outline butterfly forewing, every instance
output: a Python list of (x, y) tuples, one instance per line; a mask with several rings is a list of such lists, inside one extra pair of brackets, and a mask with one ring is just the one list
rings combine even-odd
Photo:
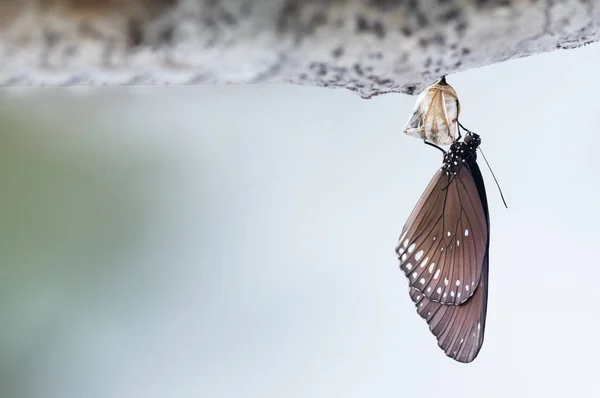
[(411, 298), (415, 304), (419, 315), (426, 320), (432, 333), (436, 336), (439, 345), (448, 356), (460, 362), (470, 362), (475, 359), (479, 352), (483, 343), (487, 308), (487, 293), (488, 257), (486, 254), (483, 266), (482, 277), (473, 294), (467, 301), (459, 305), (445, 305), (430, 300), (419, 291), (411, 287), (409, 288)]
[(487, 251), (488, 233), (486, 215), (476, 185), (469, 168), (466, 164), (454, 175), (448, 175), (443, 170), (438, 171), (415, 207), (402, 231), (396, 250), (400, 263), (400, 267), (407, 276), (410, 286), (423, 294), (429, 300), (445, 304), (461, 304), (473, 295), (481, 277), (483, 261)]

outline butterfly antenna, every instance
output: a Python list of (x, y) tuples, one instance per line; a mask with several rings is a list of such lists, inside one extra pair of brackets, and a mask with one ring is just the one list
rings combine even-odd
[(494, 174), (492, 169), (489, 164), (480, 146), (479, 149), (483, 157), (485, 162), (493, 177), (498, 188), (503, 202), (505, 206), (505, 208), (508, 208), (506, 202), (499, 184)]

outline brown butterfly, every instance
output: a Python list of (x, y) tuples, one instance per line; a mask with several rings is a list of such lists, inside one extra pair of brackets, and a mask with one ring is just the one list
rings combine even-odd
[(439, 345), (448, 356), (460, 362), (471, 362), (477, 357), (483, 343), (487, 308), (490, 223), (486, 193), (483, 179), (477, 163), (477, 149), (482, 141), (476, 133), (468, 132), (463, 141), (457, 140), (444, 155), (442, 167), (434, 176), (404, 226), (396, 248), (401, 270), (405, 273), (409, 284), (409, 293), (421, 317), (426, 320), (432, 333), (436, 336)]

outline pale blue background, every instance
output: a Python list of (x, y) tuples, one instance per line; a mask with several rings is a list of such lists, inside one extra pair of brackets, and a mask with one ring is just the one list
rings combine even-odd
[(570, 51), (560, 51), (473, 70), (447, 77), (461, 98), (463, 124), (482, 135), (482, 146), (501, 184), (510, 209), (504, 209), (488, 169), (481, 163), (488, 190), (491, 217), (490, 294), (485, 344), (477, 360), (468, 366), (447, 359), (414, 309), (394, 253), (397, 238), (408, 215), (441, 162), (440, 153), (401, 133), (415, 97), (388, 94), (366, 101), (347, 91), (293, 86), (217, 86), (146, 88), (3, 90), (0, 102), (0, 396), (5, 397), (124, 397), (286, 397), (439, 397), (576, 396), (598, 391), (597, 363), (600, 356), (599, 211), (600, 191), (596, 143), (598, 139), (600, 44)]

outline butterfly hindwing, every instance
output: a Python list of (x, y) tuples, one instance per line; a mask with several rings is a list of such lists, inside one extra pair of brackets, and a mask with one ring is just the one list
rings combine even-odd
[(420, 292), (413, 288), (409, 288), (411, 298), (415, 304), (418, 314), (426, 320), (432, 333), (436, 336), (439, 345), (448, 356), (460, 362), (468, 363), (476, 358), (483, 344), (486, 319), (487, 306), (488, 256), (486, 255), (481, 279), (472, 296), (465, 303), (458, 305), (447, 305), (434, 302), (428, 299)]

